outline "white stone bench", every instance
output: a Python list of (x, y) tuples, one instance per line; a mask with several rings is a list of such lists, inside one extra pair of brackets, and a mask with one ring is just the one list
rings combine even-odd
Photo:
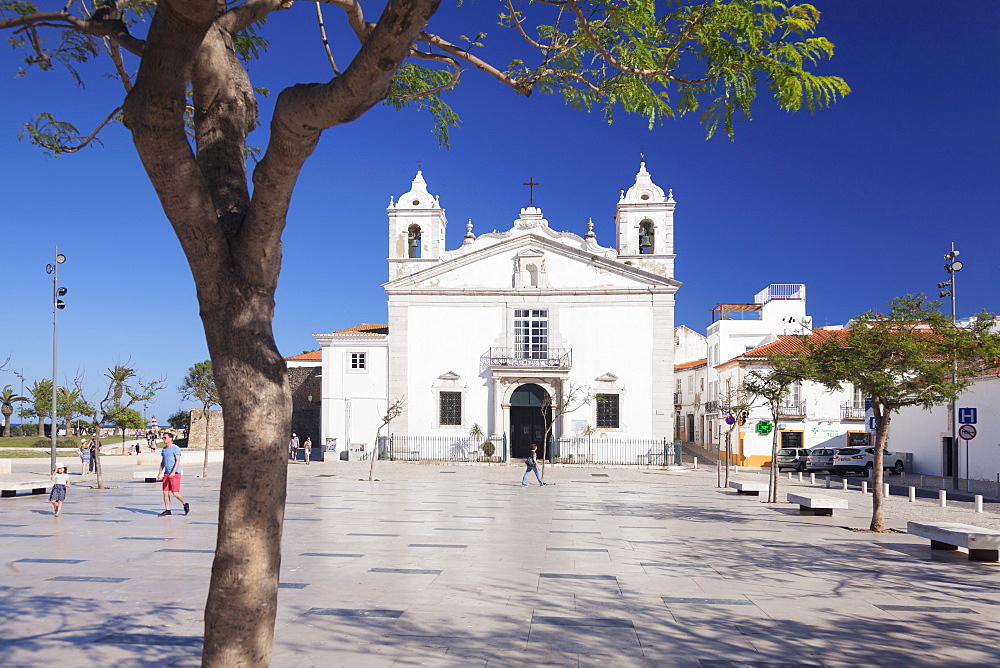
[(36, 479), (32, 480), (10, 480), (0, 482), (0, 496), (5, 497), (12, 497), (16, 495), (18, 491), (30, 490), (32, 494), (44, 494), (51, 490), (53, 483), (47, 479)]
[(759, 496), (760, 492), (768, 492), (768, 483), (745, 481), (730, 481), (729, 487), (733, 488), (740, 494), (754, 496)]
[(142, 480), (148, 483), (152, 482), (156, 482), (159, 472), (158, 470), (150, 470), (146, 471), (139, 471), (133, 472), (133, 479)]
[(848, 509), (848, 503), (846, 499), (817, 494), (787, 493), (787, 502), (799, 504), (801, 513), (810, 513), (814, 515), (833, 516), (833, 509)]
[(1000, 531), (965, 524), (944, 522), (936, 523), (915, 522), (911, 521), (907, 525), (907, 533), (930, 539), (932, 550), (955, 550), (959, 547), (964, 547), (968, 549), (970, 561), (982, 561), (995, 562), (1000, 561)]

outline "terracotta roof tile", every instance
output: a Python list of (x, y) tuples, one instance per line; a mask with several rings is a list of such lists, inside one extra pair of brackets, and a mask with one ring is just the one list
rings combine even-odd
[(388, 325), (380, 324), (360, 324), (352, 327), (327, 333), (327, 335), (353, 335), (357, 336), (372, 335), (388, 335)]
[(674, 365), (674, 370), (676, 371), (688, 369), (706, 365), (707, 363), (707, 358), (702, 358), (702, 359), (686, 362)]
[[(735, 358), (741, 360), (764, 359), (771, 355), (793, 356), (802, 350), (803, 343), (800, 335), (778, 335), (778, 340), (748, 351)], [(815, 342), (833, 337), (842, 337), (848, 333), (844, 330), (821, 330), (810, 333), (809, 338)]]
[(322, 357), (321, 354), (321, 350), (316, 350), (314, 351), (310, 351), (297, 355), (284, 358), (287, 360), (298, 360), (317, 361), (321, 361)]

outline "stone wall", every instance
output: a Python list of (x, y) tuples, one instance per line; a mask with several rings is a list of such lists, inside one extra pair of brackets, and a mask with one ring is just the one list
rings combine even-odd
[(320, 443), (321, 413), (321, 367), (294, 367), (287, 370), (293, 405), (292, 426), (292, 432), (296, 433), (302, 442), (308, 437), (312, 438), (314, 445), (318, 447)]
[[(201, 408), (194, 408), (191, 412), (191, 424), (188, 432), (189, 436), (188, 448), (203, 448), (205, 444), (206, 427), (205, 422), (205, 411)], [(221, 447), (224, 443), (224, 423), (223, 414), (221, 409), (208, 410), (209, 415), (208, 426), (210, 447)]]

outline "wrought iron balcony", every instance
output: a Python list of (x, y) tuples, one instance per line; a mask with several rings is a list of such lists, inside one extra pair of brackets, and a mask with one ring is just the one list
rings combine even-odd
[(572, 365), (572, 349), (523, 350), (516, 348), (490, 348), (481, 358), (481, 366), (494, 369), (515, 368), (570, 369)]
[(846, 404), (841, 406), (841, 420), (856, 420), (863, 421), (866, 416), (864, 407), (855, 407)]
[(705, 412), (709, 414), (717, 413), (719, 410), (719, 401), (709, 401), (704, 403), (704, 408)]
[(796, 417), (801, 418), (806, 416), (806, 411), (805, 402), (800, 403), (780, 406), (778, 408), (778, 417)]
[(674, 406), (679, 406), (683, 404), (683, 394), (678, 392), (673, 393), (674, 401)]

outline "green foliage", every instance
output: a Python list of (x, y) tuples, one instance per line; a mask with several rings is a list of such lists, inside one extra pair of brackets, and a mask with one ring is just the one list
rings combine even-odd
[(493, 456), (496, 450), (495, 445), (490, 441), (485, 441), (482, 446), (482, 450), (485, 456), (489, 457)]
[(449, 145), (449, 134), (450, 128), (459, 126), (459, 117), (449, 105), (442, 98), (445, 88), (451, 84), (453, 76), (451, 71), (439, 70), (407, 62), (395, 74), (390, 91), (385, 103), (398, 110), (415, 105), (418, 109), (430, 112), (434, 120), (432, 132), (437, 138), (440, 146), (446, 149)]
[[(803, 68), (833, 55), (833, 44), (825, 38), (814, 36), (820, 13), (809, 4), (790, 5), (776, 0), (720, 0), (692, 3), (671, 0), (666, 11), (651, 0), (595, 0), (576, 3), (577, 15), (560, 6), (559, 23), (536, 25), (534, 39), (543, 57), (538, 65), (530, 66), (521, 59), (511, 60), (506, 74), (545, 93), (559, 92), (574, 109), (588, 111), (601, 104), (606, 119), (611, 123), (616, 109), (646, 117), (651, 127), (665, 119), (698, 111), (710, 138), (721, 125), (726, 136), (734, 136), (734, 119), (751, 117), (751, 107), (761, 86), (768, 88), (780, 108), (795, 112), (804, 106), (811, 112), (828, 106), (851, 91), (841, 77), (814, 75)], [(501, 14), (501, 25), (516, 29), (528, 20), (527, 10)]]
[(29, 389), (32, 405), (31, 414), (36, 417), (43, 418), (47, 417), (51, 414), (52, 406), (52, 384), (51, 380), (45, 379), (35, 381)]
[(220, 397), (214, 379), (211, 360), (207, 360), (196, 364), (190, 368), (179, 389), (184, 399), (194, 399), (200, 402), (205, 410), (220, 404)]
[(113, 405), (108, 412), (109, 421), (116, 426), (123, 429), (142, 429), (146, 427), (146, 423), (141, 414), (134, 409), (118, 405)]
[(179, 409), (167, 419), (167, 424), (174, 429), (180, 430), (189, 428), (190, 424), (190, 411), (187, 411)]
[(892, 301), (887, 313), (869, 311), (857, 317), (849, 330), (821, 338), (809, 337), (804, 340), (804, 371), (812, 378), (831, 388), (839, 389), (847, 382), (890, 412), (910, 404), (927, 408), (953, 400), (967, 388), (970, 380), (995, 365), (1000, 357), (1000, 334), (994, 332), (994, 319), (986, 313), (979, 313), (969, 327), (956, 326), (940, 311), (940, 302), (929, 301), (922, 295), (906, 295)]

